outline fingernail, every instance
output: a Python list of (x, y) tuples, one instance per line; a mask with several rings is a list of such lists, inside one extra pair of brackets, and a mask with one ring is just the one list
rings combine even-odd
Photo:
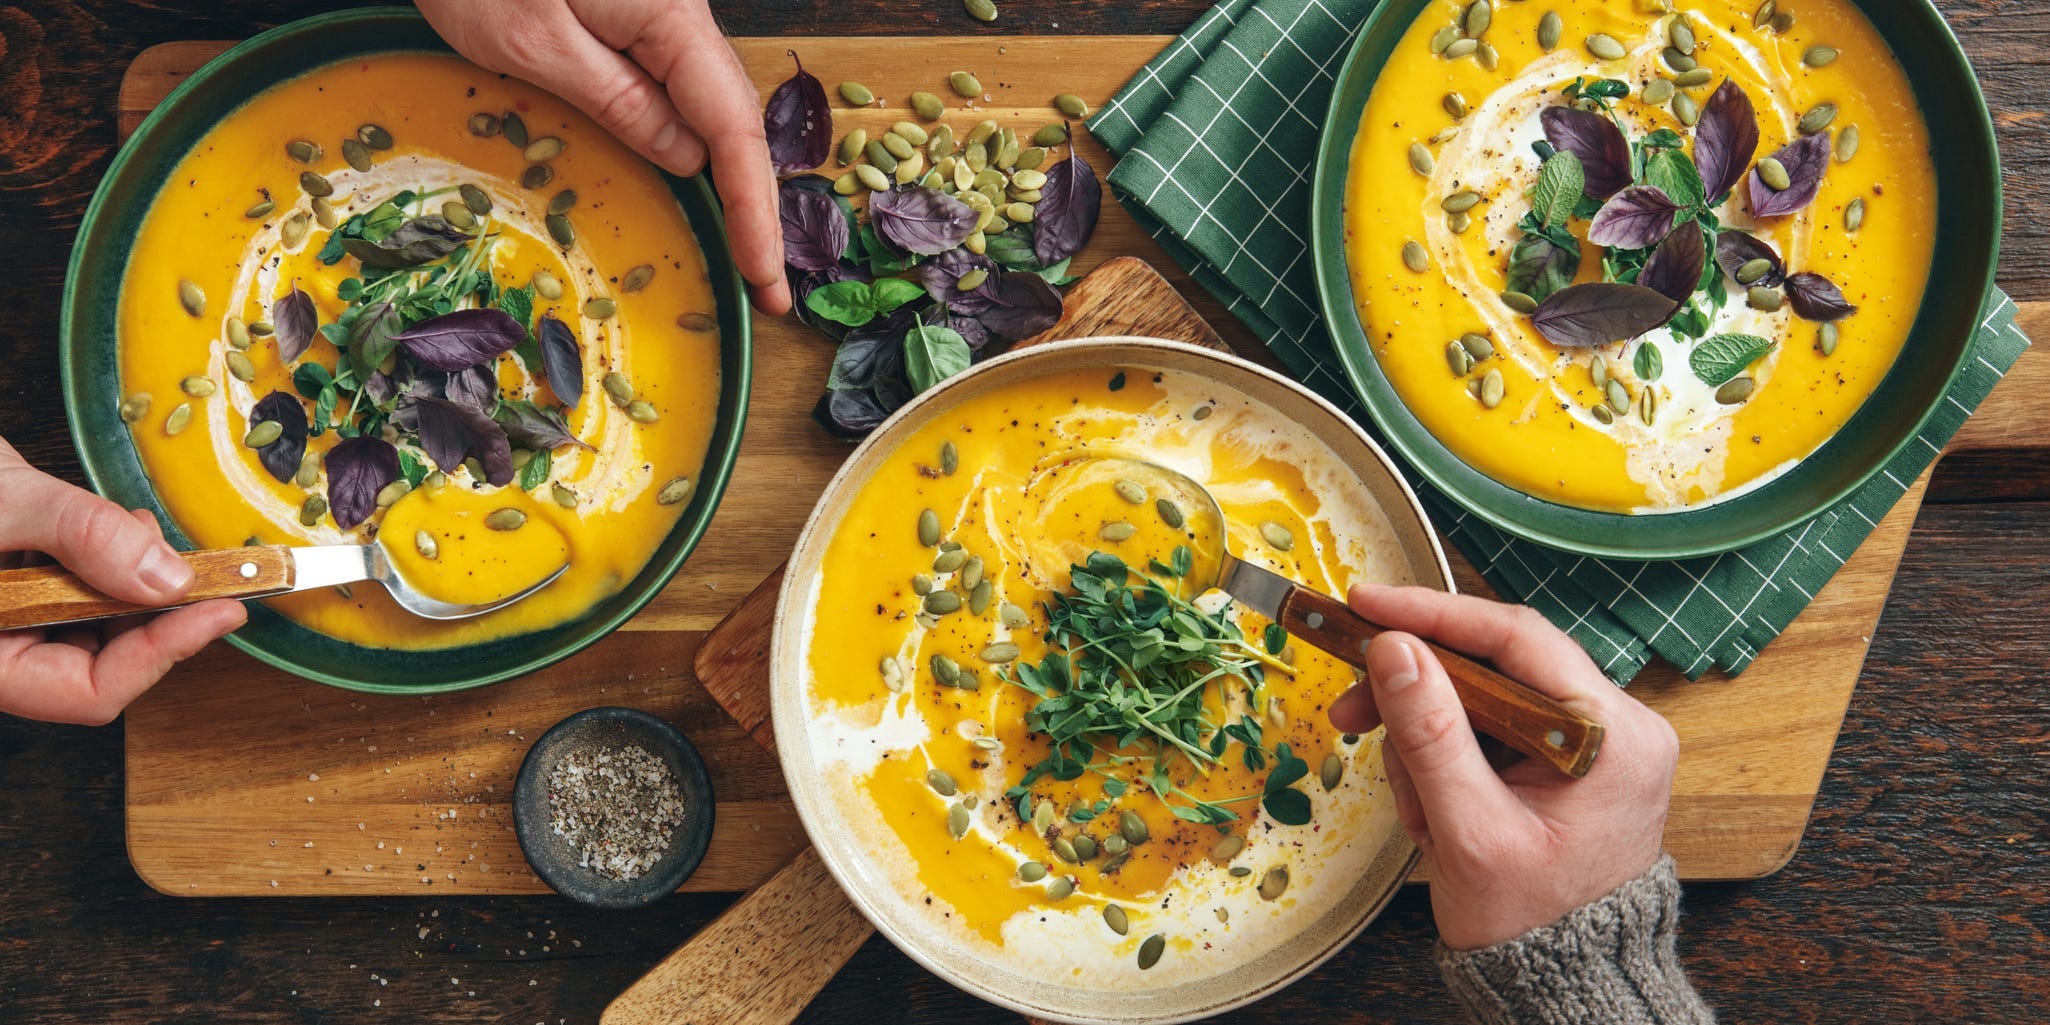
[(680, 122), (671, 122), (662, 129), (652, 142), (652, 147), (666, 168), (681, 173), (684, 160), (687, 155), (686, 148), (679, 146), (681, 140), (683, 128)]
[(1370, 667), (1370, 672), (1376, 686), (1385, 692), (1396, 692), (1414, 683), (1418, 677), (1418, 666), (1413, 646), (1405, 641), (1377, 645)]
[(152, 547), (144, 557), (138, 571), (140, 577), (145, 584), (158, 592), (168, 594), (181, 592), (191, 584), (194, 575), (189, 565), (166, 546)]

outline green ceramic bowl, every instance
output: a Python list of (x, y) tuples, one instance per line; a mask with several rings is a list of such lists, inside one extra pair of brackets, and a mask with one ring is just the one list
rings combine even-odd
[[(118, 287), (147, 208), (175, 166), (205, 132), (252, 97), (319, 64), (396, 51), (448, 52), (448, 48), (412, 8), (372, 8), (307, 18), (258, 35), (217, 58), (186, 80), (151, 114), (113, 160), (85, 215), (68, 270), (58, 345), (66, 410), (85, 473), (96, 491), (126, 507), (151, 509), (174, 545), (193, 548), (162, 507), (138, 459), (131, 435), (115, 413), (121, 397), (116, 354)], [(705, 253), (720, 315), (722, 379), (717, 422), (693, 500), (643, 570), (623, 590), (573, 621), (546, 630), (464, 647), (427, 651), (403, 651), (354, 645), (311, 631), (253, 602), (248, 624), (228, 640), (265, 662), (308, 679), (368, 692), (418, 694), (474, 687), (524, 674), (558, 661), (606, 636), (655, 596), (680, 568), (704, 532), (726, 487), (741, 441), (750, 381), (750, 324), (743, 284), (730, 255), (720, 207), (706, 180), (670, 178), (670, 185)]]
[(1834, 437), (1787, 474), (1737, 498), (1685, 511), (1638, 515), (1597, 512), (1549, 502), (1517, 491), (1468, 466), (1415, 419), (1379, 368), (1357, 313), (1343, 249), (1343, 208), (1350, 153), (1370, 91), (1398, 41), (1422, 11), (1440, 6), (1425, 0), (1385, 0), (1369, 18), (1339, 75), (1317, 157), (1313, 201), (1313, 246), (1324, 313), (1353, 384), (1383, 434), (1414, 470), (1462, 508), (1511, 534), (1575, 553), (1629, 559), (1668, 559), (1725, 553), (1795, 528), (1848, 497), (1909, 443), (1939, 404), (1963, 364), (1994, 274), (2001, 223), (2001, 181), (1991, 121), (1972, 70), (1946, 24), (1928, 0), (1859, 3), (1904, 68), (1927, 118), (1938, 181), (1938, 233), (1927, 291), (1903, 351), (1872, 396)]

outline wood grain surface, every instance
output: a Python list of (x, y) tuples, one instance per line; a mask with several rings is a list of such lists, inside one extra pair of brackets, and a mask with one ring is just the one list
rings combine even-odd
[[(2036, 1021), (2050, 996), (2050, 850), (2042, 752), (2050, 718), (2041, 690), (2050, 659), (2042, 611), (2050, 601), (2050, 458), (1976, 422), (1966, 431), (1980, 447), (1939, 464), (1880, 624), (1835, 623), (1871, 646), (1798, 859), (1764, 881), (1688, 887), (1681, 955), (1727, 1021)], [(0, 1003), (13, 1021), (591, 1021), (622, 988), (725, 908), (729, 898), (698, 893), (628, 914), (583, 911), (551, 897), (471, 897), (425, 888), (421, 897), (347, 900), (170, 900), (151, 892), (129, 867), (121, 824), (124, 781), (121, 726), (93, 730), (0, 720)], [(0, 228), (8, 232), (0, 288), (0, 435), (53, 474), (80, 479), (56, 393), (56, 301), (72, 235), (111, 150), (120, 70), (147, 45), (180, 38), (235, 38), (335, 4), (225, 0), (202, 6), (29, 0), (0, 5)], [(2050, 133), (2042, 132), (2050, 91), (2040, 55), (2050, 48), (2050, 1), (1940, 0), (1980, 72), (2003, 147), (2008, 213), (2000, 282), (2022, 300), (2050, 300)], [(1366, 936), (1302, 983), (1228, 1021), (1459, 1021), (1430, 964), (1429, 902), (1418, 889), (1404, 893)], [(937, 981), (880, 940), (869, 942), (800, 1019), (817, 1023), (1001, 1021), (1000, 1013)], [(978, 33), (953, 3), (818, 2), (714, 4), (734, 33)], [(1083, 0), (1005, 4), (1004, 32), (1171, 34), (1203, 8), (1194, 0), (1105, 5)], [(699, 693), (666, 710), (701, 740), (753, 745)], [(2025, 391), (2005, 387), (1992, 402), (2042, 413), (2039, 379)], [(1215, 324), (1237, 331), (1213, 302), (1176, 280)], [(259, 743), (290, 725), (264, 723), (234, 742)], [(2050, 338), (2050, 316), (2032, 306), (2024, 326)], [(822, 355), (785, 367), (791, 378), (813, 377)], [(662, 613), (685, 621), (702, 612), (683, 602)], [(650, 650), (673, 671), (682, 653)], [(720, 788), (756, 784), (742, 772)]]

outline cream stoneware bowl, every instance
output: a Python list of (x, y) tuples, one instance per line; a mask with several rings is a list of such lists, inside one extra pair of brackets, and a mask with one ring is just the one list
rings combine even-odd
[[(1364, 869), (1322, 917), (1301, 923), (1291, 937), (1221, 973), (1184, 984), (1134, 991), (1032, 976), (965, 946), (930, 925), (914, 902), (920, 895), (899, 892), (877, 861), (886, 855), (857, 841), (848, 816), (823, 780), (820, 760), (809, 742), (808, 720), (814, 717), (807, 674), (814, 586), (829, 542), (860, 489), (908, 436), (961, 403), (1026, 377), (1091, 368), (1139, 367), (1197, 375), (1240, 392), (1309, 430), (1326, 444), (1385, 513), (1415, 581), (1450, 591), (1453, 582), (1443, 552), (1416, 499), (1384, 453), (1336, 408), (1292, 381), (1232, 356), (1186, 344), (1150, 338), (1118, 337), (1077, 340), (1030, 347), (979, 364), (905, 406), (858, 447), (827, 487), (796, 545), (780, 596), (772, 647), (772, 712), (782, 766), (799, 816), (825, 864), (859, 910), (900, 949), (943, 979), (979, 997), (1042, 1019), (1096, 1025), (1182, 1022), (1214, 1015), (1270, 995), (1319, 966), (1357, 936), (1383, 909), (1414, 868), (1418, 854), (1391, 814), (1374, 817), (1386, 830), (1362, 840), (1373, 848)], [(1384, 785), (1374, 799), (1392, 802)]]

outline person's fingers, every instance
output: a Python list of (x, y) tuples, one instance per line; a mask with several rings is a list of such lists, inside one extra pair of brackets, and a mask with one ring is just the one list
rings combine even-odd
[(778, 314), (790, 309), (789, 290), (783, 267), (781, 229), (777, 211), (776, 181), (769, 159), (759, 93), (703, 4), (668, 5), (627, 51), (665, 85), (674, 104), (709, 149), (711, 167), (724, 207), (736, 263), (751, 286), (755, 302), (765, 313)]
[(1459, 698), (1438, 661), (1415, 636), (1392, 631), (1376, 636), (1366, 650), (1367, 669), (1376, 704), (1387, 726), (1384, 746), (1393, 748), (1414, 787), (1418, 802), (1437, 841), (1445, 842), (1450, 834), (1470, 833), (1473, 826), (1492, 827), (1526, 811), (1486, 762)]
[(1380, 714), (1374, 703), (1371, 685), (1363, 681), (1348, 690), (1332, 703), (1327, 713), (1333, 726), (1346, 733), (1361, 734), (1369, 732), (1382, 724)]
[(194, 573), (164, 540), (155, 520), (147, 515), (133, 516), (115, 504), (29, 467), (11, 448), (0, 447), (0, 549), (46, 552), (92, 587), (119, 600), (152, 605), (175, 601), (191, 587)]
[(1379, 626), (1427, 637), (1447, 647), (1492, 662), (1498, 670), (1561, 702), (1583, 702), (1590, 708), (1610, 707), (1621, 691), (1609, 683), (1578, 643), (1531, 608), (1424, 588), (1361, 584), (1352, 586), (1347, 601), (1354, 611)]
[(243, 624), (247, 612), (238, 600), (215, 599), (156, 615), (146, 623), (109, 640), (97, 655), (66, 644), (44, 643), (18, 648), (0, 647), (0, 709), (32, 719), (98, 725), (109, 722), (175, 664)]
[(1428, 821), (1412, 780), (1399, 752), (1391, 745), (1384, 744), (1381, 750), (1392, 796), (1395, 800), (1398, 817), (1414, 843), (1428, 853), (1431, 846)]

